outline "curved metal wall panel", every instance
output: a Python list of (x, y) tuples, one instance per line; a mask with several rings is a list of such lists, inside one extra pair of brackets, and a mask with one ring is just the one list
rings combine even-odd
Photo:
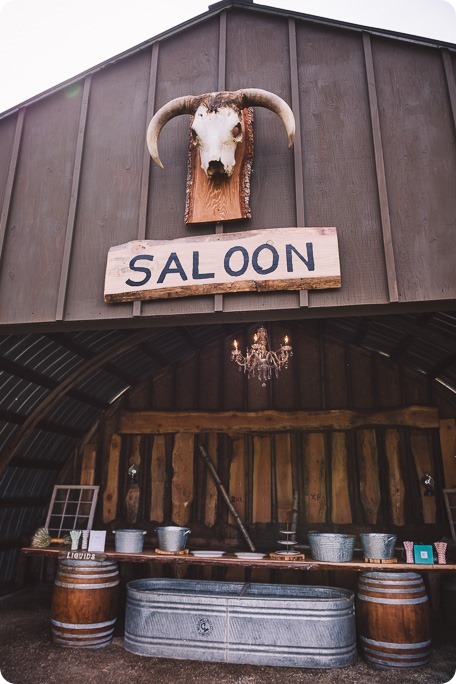
[(51, 421), (56, 423), (61, 427), (73, 428), (82, 434), (87, 431), (99, 409), (97, 409), (90, 405), (74, 398), (65, 396), (59, 402), (55, 409), (48, 414), (47, 418)]
[(114, 397), (125, 390), (130, 385), (121, 379), (113, 376), (103, 369), (100, 369), (92, 374), (92, 375), (83, 382), (77, 385), (77, 389), (82, 391), (99, 400), (110, 403)]
[(7, 471), (0, 484), (0, 497), (34, 497), (47, 496), (55, 481), (58, 471), (40, 470), (10, 467)]
[(0, 408), (10, 410), (15, 413), (26, 415), (38, 405), (48, 393), (48, 389), (36, 385), (32, 383), (3, 372), (0, 375)]
[(81, 440), (74, 437), (69, 437), (65, 435), (58, 435), (40, 430), (35, 430), (30, 436), (26, 438), (21, 449), (21, 456), (25, 458), (40, 458), (42, 453), (46, 453), (50, 461), (57, 461), (63, 463), (80, 441)]
[[(4, 511), (0, 511), (0, 528), (2, 531), (2, 541), (15, 539), (21, 536), (21, 542), (25, 544), (30, 543), (30, 536), (22, 531), (32, 531), (44, 523), (47, 506), (33, 507), (12, 512)], [(15, 582), (16, 578), (17, 561), (19, 554), (19, 549), (6, 549), (0, 551), (0, 580), (2, 584), (11, 584)]]
[(84, 346), (88, 350), (94, 354), (99, 353), (125, 338), (125, 332), (114, 330), (108, 330), (104, 331), (83, 331), (72, 333), (72, 339), (76, 342)]
[(5, 422), (0, 420), (0, 445), (6, 445), (11, 438), (14, 434), (19, 429), (17, 425), (10, 423)]

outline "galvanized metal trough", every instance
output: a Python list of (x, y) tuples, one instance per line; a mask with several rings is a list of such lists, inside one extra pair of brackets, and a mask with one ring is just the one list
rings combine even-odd
[(330, 587), (163, 579), (145, 579), (130, 582), (127, 586), (127, 601), (124, 646), (128, 651), (147, 656), (247, 664), (286, 666), (313, 668), (333, 668), (350, 666), (356, 659), (356, 643), (353, 593), (348, 590)]

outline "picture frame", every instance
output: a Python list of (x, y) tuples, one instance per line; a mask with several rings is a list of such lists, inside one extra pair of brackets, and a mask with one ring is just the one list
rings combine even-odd
[(432, 545), (415, 544), (413, 548), (414, 560), (415, 564), (434, 564), (433, 549)]
[(105, 549), (106, 539), (106, 530), (91, 530), (89, 535), (88, 550), (89, 552), (93, 552), (104, 553)]

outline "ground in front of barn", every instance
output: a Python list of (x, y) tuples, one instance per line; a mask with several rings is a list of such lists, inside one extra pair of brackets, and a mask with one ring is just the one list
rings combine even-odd
[(111, 645), (99, 650), (61, 648), (52, 643), (50, 620), (51, 587), (42, 585), (0, 598), (0, 671), (3, 678), (12, 684), (123, 684), (127, 681), (133, 684), (150, 684), (151, 680), (159, 684), (185, 683), (190, 684), (254, 684), (262, 682), (269, 684), (301, 684), (361, 684), (374, 682), (378, 684), (445, 684), (456, 675), (456, 631), (436, 622), (433, 629), (433, 645), (430, 665), (422, 668), (406, 671), (391, 669), (382, 671), (374, 669), (359, 658), (355, 665), (348, 668), (327, 670), (228, 664), (144, 657), (127, 652), (124, 648), (121, 634), (116, 635)]

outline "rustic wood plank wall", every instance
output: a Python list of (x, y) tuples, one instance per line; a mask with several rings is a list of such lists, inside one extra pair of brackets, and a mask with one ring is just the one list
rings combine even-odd
[[(332, 432), (329, 451), (323, 433), (298, 433), (300, 448), (298, 452), (300, 527), (303, 532), (311, 526), (336, 528), (353, 523), (354, 528), (420, 526), (442, 522), (437, 513), (438, 490), (436, 498), (424, 496), (424, 490), (417, 485), (411, 491), (406, 489), (406, 478), (398, 454), (401, 449), (406, 449), (409, 428), (404, 427), (402, 431), (382, 428), (356, 431), (354, 459), (348, 459), (346, 444), (354, 438), (345, 432)], [(177, 433), (172, 436), (171, 475), (166, 476), (163, 449), (165, 442), (163, 434), (154, 436), (150, 457), (141, 466), (140, 484), (126, 487), (119, 481), (117, 501), (112, 494), (112, 477), (106, 485), (104, 500), (104, 522), (110, 522), (112, 506), (117, 506), (117, 517), (132, 526), (139, 522), (138, 511), (147, 509), (147, 521), (163, 522), (167, 516), (174, 524), (187, 525), (195, 521), (208, 528), (214, 528), (220, 520), (217, 515), (219, 495), (213, 482), (204, 469), (198, 467), (197, 448), (202, 438), (201, 434)], [(223, 439), (229, 438), (227, 451), (229, 472), (225, 479), (226, 487), (239, 513), (249, 524), (264, 523), (291, 523), (293, 484), (291, 474), (292, 451), (290, 433), (260, 433), (243, 438), (237, 435), (233, 441), (226, 433), (212, 433), (208, 440), (213, 460), (218, 461)], [(435, 471), (435, 454), (431, 451), (432, 437), (431, 430), (412, 435), (412, 461), (405, 462), (409, 478), (421, 479), (425, 473)], [(128, 453), (133, 453), (143, 449), (148, 438), (124, 435), (121, 439)], [(116, 472), (115, 451), (111, 450), (109, 473)], [(387, 489), (382, 489), (384, 460), (387, 467)], [(277, 458), (272, 457), (274, 443), (282, 445)], [(408, 516), (404, 510), (405, 497), (412, 499)], [(170, 515), (166, 515), (166, 496), (172, 501)], [(385, 441), (385, 452), (380, 451), (379, 440)], [(355, 502), (351, 498), (351, 490), (355, 490)]]
[[(433, 403), (426, 383), (369, 352), (341, 343), (324, 334), (312, 336), (297, 329), (293, 342), (295, 351), (289, 370), (264, 388), (256, 379), (247, 381), (230, 361), (226, 344), (219, 344), (195, 354), (194, 358), (147, 382), (124, 400), (120, 411), (99, 427), (97, 452), (103, 497), (102, 522), (107, 525), (141, 525), (152, 531), (158, 522), (192, 526), (192, 539), (211, 541), (231, 540), (232, 547), (243, 541), (199, 453), (198, 444), (204, 444), (238, 513), (260, 546), (273, 544), (281, 527), (293, 523), (293, 507), (297, 508), (297, 539), (305, 542), (305, 532), (310, 529), (359, 531), (363, 529), (395, 530), (402, 539), (412, 534), (422, 539), (444, 535), (447, 525), (443, 510), (441, 489), (454, 483), (454, 419), (439, 420), (437, 409), (425, 408)], [(426, 472), (436, 480), (436, 497), (426, 497), (420, 481)], [(415, 409), (403, 405), (403, 395), (422, 399)], [(127, 469), (134, 463), (140, 468), (136, 483), (130, 482)], [(92, 443), (83, 462), (86, 474), (88, 454), (96, 451)], [(279, 325), (270, 337), (283, 332)], [(299, 385), (294, 387), (293, 375), (299, 377)]]

